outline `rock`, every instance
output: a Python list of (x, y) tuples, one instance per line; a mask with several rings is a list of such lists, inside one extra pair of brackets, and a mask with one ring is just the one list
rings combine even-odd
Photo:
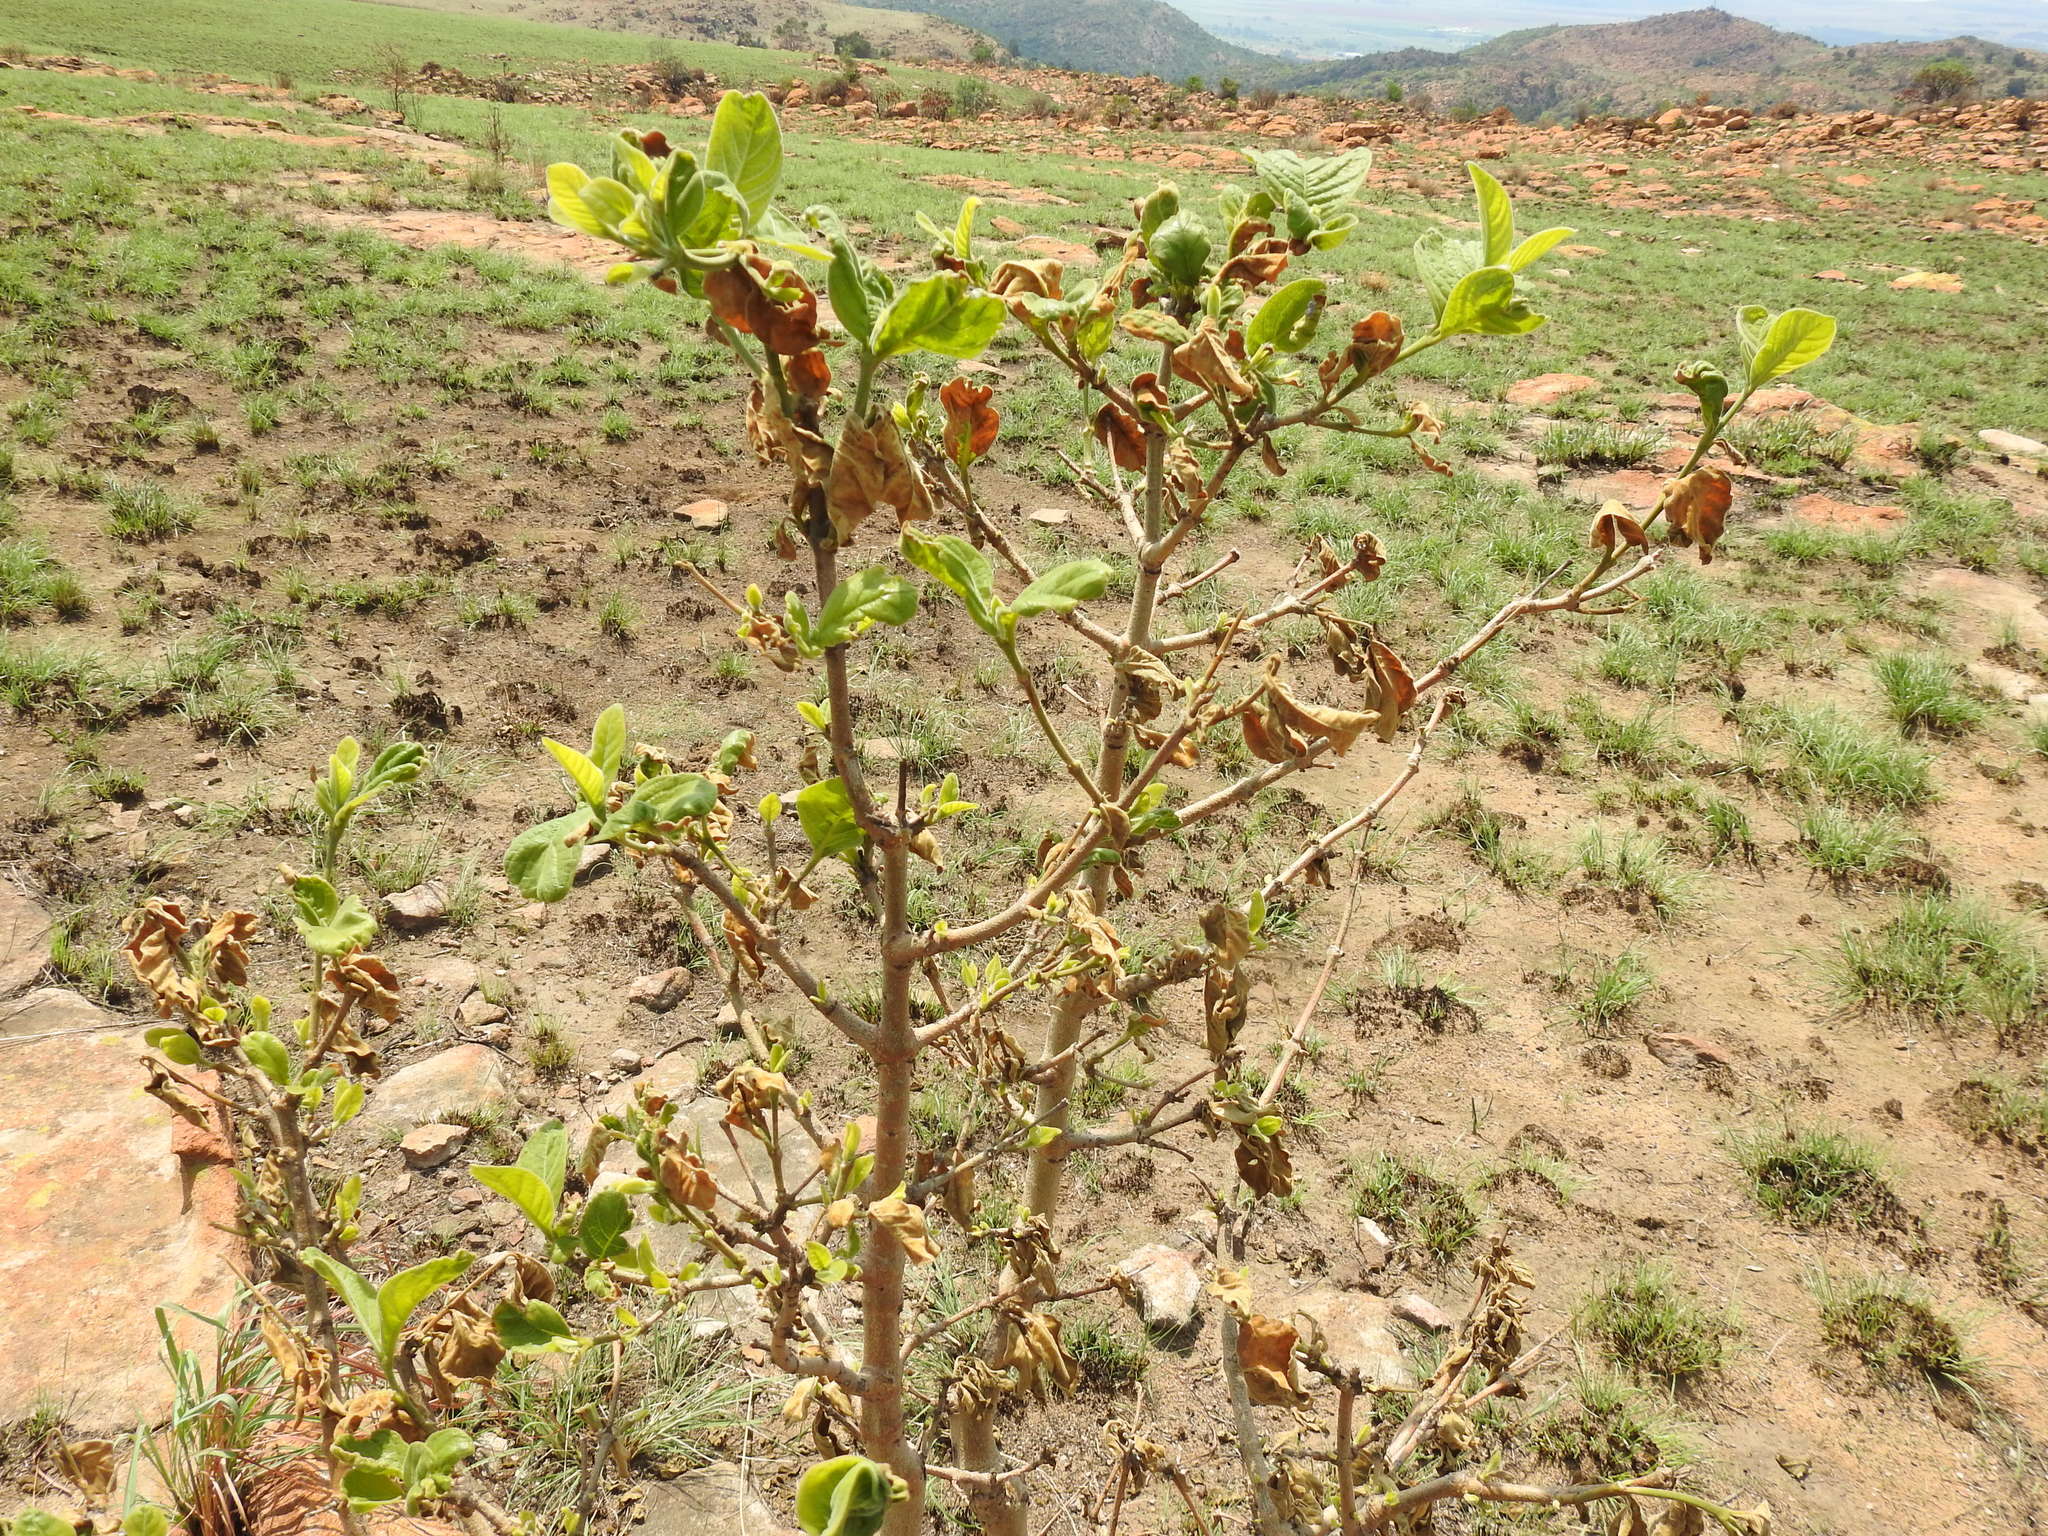
[(669, 1482), (643, 1485), (641, 1536), (706, 1536), (711, 1533), (751, 1536), (796, 1536), (795, 1530), (772, 1511), (749, 1484), (740, 1466), (722, 1461), (689, 1472)]
[(431, 879), (409, 889), (386, 896), (386, 905), (392, 926), (403, 931), (421, 931), (438, 925), (447, 919), (450, 890), (446, 881)]
[(1202, 1283), (1196, 1268), (1180, 1250), (1161, 1244), (1149, 1244), (1134, 1251), (1117, 1266), (1117, 1272), (1133, 1280), (1139, 1313), (1148, 1325), (1169, 1333), (1181, 1333), (1193, 1323)]
[(726, 528), (730, 522), (731, 510), (728, 503), (714, 498), (706, 498), (689, 502), (677, 508), (675, 515), (686, 521), (696, 530), (706, 532), (718, 532)]
[(2048, 443), (2000, 429), (1984, 429), (1977, 433), (1979, 440), (1997, 453), (2010, 456), (2035, 457), (2048, 457)]
[(362, 1118), (369, 1127), (407, 1129), (446, 1119), (452, 1114), (510, 1107), (516, 1086), (508, 1064), (495, 1050), (477, 1043), (451, 1047), (409, 1065), (384, 1080), (372, 1090)]
[(1386, 1299), (1364, 1293), (1317, 1286), (1295, 1298), (1292, 1309), (1312, 1318), (1322, 1330), (1330, 1359), (1342, 1369), (1358, 1371), (1366, 1382), (1388, 1388), (1407, 1389), (1417, 1385), (1399, 1340), (1390, 1327), (1391, 1309)]
[(464, 1030), (473, 1031), (485, 1028), (505, 1021), (509, 1016), (506, 1009), (489, 1001), (481, 991), (473, 991), (465, 996), (457, 1011), (457, 1022)]
[(1791, 502), (1791, 512), (1805, 522), (1826, 526), (1856, 529), (1880, 527), (1905, 520), (1906, 514), (1903, 508), (1895, 505), (1865, 506), (1844, 501), (1819, 492), (1811, 492)]
[(1360, 1250), (1362, 1266), (1365, 1271), (1372, 1272), (1384, 1268), (1392, 1256), (1395, 1245), (1390, 1237), (1379, 1224), (1368, 1218), (1358, 1218), (1355, 1227), (1355, 1240)]
[(1510, 384), (1503, 398), (1510, 404), (1527, 407), (1546, 407), (1573, 394), (1599, 388), (1599, 381), (1587, 376), (1568, 373), (1547, 373)]
[(592, 872), (601, 869), (609, 870), (612, 850), (611, 845), (590, 843), (584, 846), (579, 856), (578, 867), (573, 880), (582, 883)]
[(1903, 275), (1892, 280), (1889, 286), (1896, 290), (1917, 290), (1947, 293), (1959, 293), (1963, 291), (1963, 281), (1956, 273), (1918, 271)]
[(427, 961), (412, 970), (409, 977), (411, 985), (418, 988), (445, 993), (449, 999), (459, 1004), (475, 991), (479, 983), (480, 973), (476, 963), (460, 955), (443, 955)]
[(1070, 524), (1073, 516), (1067, 509), (1052, 507), (1042, 507), (1033, 510), (1027, 514), (1027, 520), (1036, 525), (1044, 527), (1061, 527)]
[[(18, 1409), (48, 1394), (76, 1430), (129, 1430), (138, 1422), (158, 1422), (171, 1406), (171, 1381), (160, 1366), (155, 1306), (209, 1313), (223, 1311), (249, 1258), (239, 1242), (217, 1228), (236, 1219), (233, 1172), (217, 1159), (230, 1148), (219, 1127), (200, 1130), (141, 1092), (140, 1029), (65, 989), (36, 990), (0, 1011), (0, 1235), (0, 1403)], [(80, 1029), (55, 1048), (6, 1042), (6, 1038)], [(210, 1350), (212, 1340), (188, 1320), (175, 1325), (187, 1344)]]
[(2029, 588), (2000, 578), (1960, 568), (1941, 568), (1926, 573), (1917, 584), (1920, 588), (1956, 603), (1961, 608), (1974, 611), (1976, 618), (1995, 631), (2010, 624), (2022, 646), (2048, 652), (2048, 611), (2044, 611), (2041, 599)]
[(1393, 1304), (1392, 1315), (1398, 1319), (1431, 1332), (1447, 1332), (1453, 1325), (1453, 1321), (1443, 1309), (1427, 1297), (1412, 1292), (1402, 1296)]
[(40, 907), (10, 881), (0, 880), (0, 1001), (14, 996), (33, 984), (47, 963), (50, 920)]
[(685, 967), (678, 966), (638, 977), (627, 986), (624, 997), (628, 1003), (658, 1014), (670, 1012), (688, 996), (693, 980), (692, 973)]
[(416, 1170), (432, 1169), (448, 1161), (465, 1143), (470, 1132), (467, 1126), (442, 1122), (434, 1122), (412, 1128), (399, 1142), (399, 1148), (408, 1166)]
[(1669, 1066), (1680, 1068), (1711, 1066), (1726, 1068), (1732, 1065), (1732, 1059), (1725, 1049), (1694, 1037), (1675, 1034), (1650, 1034), (1645, 1037), (1645, 1044), (1650, 1053)]
[(609, 1059), (612, 1069), (616, 1072), (624, 1074), (638, 1073), (646, 1064), (641, 1052), (627, 1048), (620, 1048), (612, 1052)]

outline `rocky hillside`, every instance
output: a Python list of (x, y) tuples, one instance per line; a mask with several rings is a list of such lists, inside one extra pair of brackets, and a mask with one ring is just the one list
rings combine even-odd
[(1219, 40), (1163, 0), (917, 0), (922, 7), (995, 36), (1020, 57), (1068, 68), (1132, 75), (1156, 75), (1176, 82), (1195, 74), (1211, 79), (1223, 74), (1258, 80), (1277, 71), (1277, 60)]
[(482, 11), (505, 17), (643, 34), (676, 42), (707, 42), (828, 52), (839, 38), (858, 33), (878, 54), (906, 59), (965, 60), (987, 39), (972, 28), (924, 10), (861, 6), (833, 0), (401, 0), (414, 7), (439, 10)]
[(1955, 57), (1968, 62), (1986, 96), (2033, 95), (2048, 87), (2048, 56), (1973, 38), (1917, 43), (1874, 43), (1840, 48), (1710, 8), (1609, 25), (1537, 28), (1511, 33), (1454, 54), (1411, 48), (1307, 68), (1295, 77), (1297, 84), (1354, 96), (1378, 96), (1396, 83), (1404, 93), (1425, 92), (1440, 106), (1469, 105), (1484, 111), (1504, 105), (1525, 118), (1550, 113), (1643, 113), (1688, 100), (1703, 92), (1718, 101), (1762, 107), (1787, 99), (1814, 110), (1843, 110), (1891, 105), (1918, 68), (1935, 59)]

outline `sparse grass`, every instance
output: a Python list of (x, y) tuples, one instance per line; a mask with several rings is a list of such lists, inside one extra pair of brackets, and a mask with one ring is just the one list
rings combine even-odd
[(105, 527), (108, 534), (116, 540), (133, 543), (158, 542), (191, 530), (197, 523), (196, 511), (161, 485), (153, 482), (109, 481), (102, 496), (107, 512)]
[(2003, 1073), (1983, 1073), (1964, 1079), (1955, 1093), (1956, 1112), (1965, 1130), (1974, 1140), (1996, 1139), (2028, 1153), (2048, 1152), (2048, 1065), (2036, 1066), (2024, 1081)]
[(1937, 1313), (1920, 1287), (1895, 1276), (1867, 1276), (1842, 1283), (1822, 1276), (1814, 1283), (1821, 1314), (1823, 1339), (1829, 1344), (1852, 1350), (1884, 1384), (1901, 1388), (1917, 1380), (1942, 1391), (1975, 1396), (1987, 1383), (1985, 1363), (1969, 1350), (1957, 1326)]
[(1824, 804), (1803, 811), (1798, 824), (1801, 855), (1832, 882), (1888, 879), (1910, 855), (1918, 839), (1895, 813), (1888, 810), (1866, 819), (1836, 805)]
[(1519, 821), (1492, 810), (1483, 803), (1475, 784), (1464, 785), (1461, 795), (1430, 821), (1429, 827), (1448, 833), (1466, 846), (1476, 860), (1510, 890), (1519, 892), (1546, 887), (1557, 877), (1553, 862), (1516, 833)]
[(1990, 1022), (2003, 1037), (2036, 1034), (2048, 996), (2048, 978), (2041, 953), (2025, 929), (1973, 900), (1936, 894), (1907, 898), (1889, 918), (1870, 931), (1857, 926), (1843, 931), (1831, 966), (1837, 989), (1844, 1003), (1952, 1028), (1977, 1018)]
[(552, 1084), (563, 1081), (575, 1071), (575, 1052), (556, 1021), (544, 1014), (535, 1013), (527, 1021), (526, 1061), (528, 1066), (541, 1081)]
[(1945, 657), (1923, 652), (1896, 651), (1877, 660), (1872, 671), (1884, 699), (1887, 713), (1906, 733), (1950, 737), (1964, 734), (1983, 726), (1986, 709), (1965, 690), (1961, 669)]
[(1631, 468), (1650, 462), (1661, 450), (1666, 439), (1660, 430), (1601, 421), (1558, 421), (1547, 427), (1538, 438), (1533, 448), (1540, 464), (1558, 464), (1570, 468)]
[(1727, 1316), (1713, 1316), (1677, 1286), (1670, 1270), (1661, 1264), (1641, 1263), (1607, 1280), (1580, 1308), (1578, 1326), (1599, 1340), (1612, 1361), (1635, 1374), (1659, 1378), (1674, 1385), (1721, 1369), (1726, 1340), (1735, 1329)]
[(1752, 1196), (1766, 1212), (1803, 1231), (1831, 1227), (1878, 1232), (1902, 1230), (1910, 1220), (1873, 1147), (1845, 1133), (1809, 1127), (1782, 1131), (1760, 1131), (1737, 1137), (1731, 1144), (1735, 1158), (1750, 1179)]
[(1738, 717), (1744, 729), (1762, 742), (1778, 745), (1786, 752), (1786, 786), (1802, 796), (1839, 796), (1870, 804), (1907, 808), (1927, 803), (1935, 795), (1928, 753), (1892, 738), (1829, 705), (1781, 705), (1743, 709)]
[(1655, 988), (1655, 975), (1638, 951), (1630, 950), (1598, 963), (1583, 978), (1568, 970), (1559, 980), (1575, 992), (1572, 1005), (1575, 1018), (1594, 1038), (1616, 1038), (1638, 1004)]
[(1397, 1240), (1418, 1250), (1437, 1262), (1447, 1264), (1457, 1259), (1478, 1235), (1480, 1218), (1469, 1198), (1456, 1184), (1432, 1172), (1387, 1153), (1381, 1153), (1351, 1169), (1356, 1186), (1352, 1214), (1379, 1222)]
[(597, 627), (602, 635), (620, 645), (630, 644), (636, 634), (640, 615), (634, 604), (622, 594), (615, 593), (608, 596), (600, 607), (597, 616)]
[(1111, 1321), (1085, 1314), (1074, 1317), (1063, 1331), (1061, 1341), (1076, 1363), (1084, 1386), (1102, 1392), (1121, 1392), (1134, 1386), (1144, 1378), (1148, 1357), (1143, 1341), (1135, 1337), (1121, 1320)]
[(90, 608), (82, 585), (73, 573), (53, 555), (41, 537), (0, 542), (0, 627), (25, 624), (47, 613), (64, 620), (82, 617)]
[(1676, 916), (1696, 906), (1700, 896), (1700, 876), (1680, 866), (1670, 843), (1663, 836), (1634, 829), (1617, 834), (1596, 823), (1581, 836), (1576, 852), (1579, 867), (1589, 880), (1614, 888), (1633, 908), (1646, 907), (1660, 917)]
[(1571, 1470), (1576, 1477), (1617, 1478), (1641, 1473), (1658, 1466), (1685, 1462), (1687, 1448), (1644, 1404), (1643, 1393), (1610, 1376), (1584, 1373), (1574, 1383), (1571, 1391), (1534, 1422), (1530, 1448)]

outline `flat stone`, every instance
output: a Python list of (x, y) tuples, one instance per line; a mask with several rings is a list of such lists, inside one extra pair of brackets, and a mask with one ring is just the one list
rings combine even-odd
[(704, 532), (716, 532), (724, 530), (731, 521), (731, 509), (728, 503), (718, 499), (706, 498), (689, 502), (676, 509), (676, 516), (689, 523), (694, 529)]
[(1645, 1044), (1650, 1053), (1668, 1066), (1686, 1068), (1706, 1066), (1727, 1067), (1732, 1066), (1732, 1058), (1722, 1047), (1695, 1037), (1676, 1034), (1650, 1034), (1645, 1037)]
[(394, 1073), (372, 1089), (362, 1118), (368, 1127), (406, 1130), (458, 1114), (510, 1107), (516, 1085), (509, 1065), (495, 1050), (481, 1044), (464, 1044), (437, 1052)]
[(410, 975), (411, 984), (419, 988), (445, 993), (450, 1000), (459, 1003), (478, 987), (481, 973), (475, 963), (460, 955), (443, 955), (427, 961), (412, 969)]
[(1960, 568), (1941, 568), (1924, 574), (1918, 583), (1921, 589), (1953, 601), (1958, 607), (1972, 611), (1994, 631), (2010, 622), (2023, 646), (2048, 651), (2048, 611), (2044, 611), (2041, 599), (2027, 587), (1989, 575)]
[(750, 1485), (741, 1467), (731, 1462), (719, 1462), (689, 1472), (669, 1482), (642, 1485), (644, 1522), (638, 1529), (642, 1536), (757, 1536), (797, 1536), (794, 1527), (776, 1514)]
[(1360, 1292), (1318, 1286), (1296, 1297), (1291, 1310), (1306, 1315), (1320, 1327), (1330, 1359), (1341, 1369), (1358, 1372), (1368, 1383), (1404, 1390), (1416, 1386), (1415, 1376), (1391, 1327), (1392, 1305), (1384, 1298)]
[(0, 879), (0, 1000), (12, 997), (32, 986), (47, 964), (50, 920), (40, 906), (10, 881)]
[(1921, 271), (1906, 274), (1892, 280), (1889, 286), (1895, 290), (1916, 290), (1946, 293), (1961, 293), (1965, 285), (1959, 275), (1952, 273)]
[(1163, 1244), (1149, 1244), (1133, 1252), (1117, 1266), (1117, 1272), (1133, 1280), (1139, 1313), (1147, 1324), (1170, 1333), (1180, 1333), (1192, 1325), (1202, 1286), (1200, 1274), (1183, 1252)]
[(1546, 407), (1577, 393), (1599, 388), (1599, 381), (1589, 376), (1570, 373), (1547, 373), (1510, 384), (1503, 397), (1508, 404), (1527, 407)]
[(457, 1019), (461, 1027), (472, 1031), (500, 1023), (510, 1017), (506, 1009), (489, 1001), (481, 991), (473, 991), (466, 996), (458, 1008)]
[(471, 1132), (467, 1126), (442, 1122), (434, 1122), (412, 1128), (399, 1142), (399, 1149), (409, 1167), (418, 1170), (432, 1169), (446, 1162), (460, 1150)]
[(1072, 515), (1067, 509), (1054, 507), (1043, 507), (1034, 509), (1026, 514), (1027, 520), (1036, 525), (1046, 527), (1061, 527), (1071, 523)]
[(1360, 1251), (1362, 1266), (1368, 1273), (1384, 1268), (1391, 1258), (1395, 1245), (1390, 1237), (1379, 1224), (1368, 1218), (1358, 1218), (1355, 1227), (1355, 1240)]
[[(154, 1308), (160, 1305), (209, 1314), (225, 1309), (247, 1256), (239, 1242), (216, 1228), (235, 1220), (236, 1196), (232, 1170), (206, 1155), (223, 1147), (218, 1129), (192, 1126), (142, 1090), (140, 1029), (68, 990), (49, 988), (30, 993), (0, 1012), (0, 1282), (0, 1404), (27, 1405), (45, 1392), (61, 1404), (76, 1429), (125, 1431), (161, 1419), (171, 1405), (171, 1385), (161, 1366)], [(87, 1031), (53, 1043), (9, 1040), (59, 1029)], [(198, 1324), (175, 1324), (187, 1343), (210, 1349)]]
[(1439, 1305), (1425, 1296), (1411, 1292), (1402, 1296), (1393, 1304), (1392, 1314), (1395, 1318), (1434, 1333), (1447, 1332), (1453, 1325), (1453, 1320)]
[(678, 966), (639, 977), (628, 984), (625, 994), (626, 1002), (659, 1014), (670, 1012), (688, 996), (693, 980), (691, 972), (685, 967)]
[(386, 897), (386, 906), (392, 926), (402, 931), (419, 931), (439, 925), (447, 919), (450, 890), (446, 881), (431, 879), (406, 890), (393, 893)]
[(2033, 438), (2000, 429), (1983, 429), (1976, 434), (1981, 442), (2000, 454), (2027, 457), (2048, 457), (2048, 444)]

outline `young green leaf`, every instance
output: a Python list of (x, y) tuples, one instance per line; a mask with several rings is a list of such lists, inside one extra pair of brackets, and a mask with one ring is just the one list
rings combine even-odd
[(646, 829), (701, 818), (709, 814), (717, 802), (717, 786), (704, 775), (692, 773), (660, 775), (642, 782), (627, 801), (605, 821), (600, 834), (608, 837), (627, 829)]
[(457, 1252), (434, 1258), (399, 1272), (383, 1283), (377, 1294), (380, 1332), (377, 1347), (381, 1358), (388, 1360), (395, 1356), (400, 1338), (418, 1306), (437, 1289), (465, 1273), (475, 1256), (467, 1252)]
[(992, 565), (987, 557), (966, 540), (954, 535), (925, 536), (906, 526), (900, 535), (900, 549), (906, 559), (933, 576), (959, 596), (976, 625), (992, 635), (996, 633), (996, 616), (998, 609)]
[(1509, 335), (1530, 332), (1545, 323), (1544, 317), (1534, 312), (1526, 302), (1515, 295), (1515, 275), (1503, 267), (1483, 266), (1463, 277), (1449, 295), (1435, 328), (1440, 335), (1479, 334)]
[(582, 843), (595, 824), (595, 815), (588, 806), (523, 831), (508, 846), (504, 861), (506, 877), (528, 898), (548, 902), (561, 900), (571, 888), (580, 860)]
[(835, 317), (863, 349), (871, 348), (876, 321), (894, 298), (895, 287), (889, 276), (866, 259), (842, 234), (831, 237), (832, 259), (827, 272), (828, 293)]
[(1467, 169), (1475, 189), (1482, 232), (1482, 263), (1486, 265), (1504, 265), (1514, 245), (1512, 205), (1506, 191), (1496, 179), (1476, 162), (1467, 162)]
[(804, 786), (795, 796), (799, 824), (815, 853), (822, 859), (851, 854), (864, 840), (843, 781), (836, 777)]
[(301, 1249), (299, 1256), (302, 1262), (318, 1274), (348, 1305), (366, 1339), (376, 1348), (384, 1333), (378, 1296), (367, 1280), (350, 1266), (317, 1249)]
[(882, 313), (874, 334), (874, 356), (884, 359), (920, 350), (963, 359), (979, 356), (1000, 329), (1006, 312), (1002, 300), (990, 294), (970, 294), (966, 277), (951, 272), (935, 274), (903, 289)]
[(558, 1205), (566, 1183), (569, 1147), (569, 1135), (563, 1123), (557, 1119), (551, 1119), (534, 1130), (523, 1146), (514, 1165), (533, 1173), (541, 1179), (552, 1201)]
[(827, 599), (810, 639), (820, 652), (851, 640), (877, 621), (900, 626), (914, 616), (917, 600), (917, 588), (881, 567), (871, 567), (838, 584)]
[(543, 745), (555, 758), (568, 776), (582, 799), (595, 812), (602, 813), (611, 781), (591, 759), (581, 752), (552, 738), (543, 738)]
[(779, 179), (783, 156), (779, 126), (772, 106), (762, 93), (725, 92), (715, 113), (707, 150), (707, 166), (730, 180), (747, 206), (750, 221), (761, 217), (767, 209)]
[(1321, 279), (1301, 278), (1286, 284), (1265, 300), (1245, 328), (1245, 347), (1254, 357), (1262, 347), (1271, 345), (1277, 352), (1296, 354), (1312, 342), (1324, 305), (1327, 286)]
[(1165, 221), (1146, 244), (1146, 255), (1151, 264), (1170, 285), (1183, 290), (1195, 287), (1203, 278), (1213, 246), (1212, 238), (1203, 222), (1190, 211), (1183, 210)]
[(516, 1308), (510, 1301), (500, 1302), (491, 1314), (500, 1343), (511, 1352), (525, 1354), (575, 1349), (580, 1342), (558, 1310), (546, 1302), (534, 1300)]
[(377, 933), (377, 925), (356, 896), (342, 897), (329, 882), (319, 876), (298, 875), (291, 881), (295, 907), (294, 925), (304, 942), (318, 954), (333, 957), (345, 954), (368, 943)]
[(514, 1165), (473, 1165), (468, 1170), (478, 1182), (509, 1200), (544, 1234), (553, 1235), (558, 1201), (543, 1180), (531, 1170)]
[(281, 1087), (289, 1083), (292, 1076), (289, 1054), (283, 1041), (267, 1031), (247, 1030), (239, 1038), (238, 1045), (246, 1059), (266, 1076), (274, 1084)]
[(1070, 612), (1080, 602), (1101, 597), (1113, 572), (1107, 564), (1097, 559), (1085, 558), (1064, 563), (1043, 573), (1023, 590), (1007, 607), (1019, 620), (1048, 612), (1062, 614)]
[(615, 702), (605, 709), (594, 724), (588, 756), (603, 777), (607, 786), (617, 778), (627, 742), (627, 728), (623, 705)]
[(633, 1221), (630, 1201), (617, 1189), (607, 1189), (592, 1196), (585, 1207), (578, 1233), (578, 1245), (592, 1262), (613, 1258), (627, 1248), (624, 1238)]
[(1759, 329), (1753, 317), (1762, 313), (1760, 306), (1749, 306), (1743, 312), (1748, 388), (1755, 389), (1817, 360), (1830, 349), (1838, 326), (1833, 317), (1803, 308), (1789, 309), (1768, 320), (1752, 349), (1746, 343)]

